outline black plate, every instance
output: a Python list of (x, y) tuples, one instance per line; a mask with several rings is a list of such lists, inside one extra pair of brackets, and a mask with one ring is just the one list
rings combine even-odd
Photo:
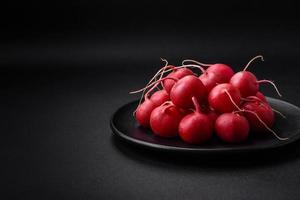
[(132, 114), (137, 105), (137, 101), (132, 102), (125, 105), (117, 110), (112, 117), (110, 123), (112, 129), (115, 134), (116, 135), (130, 142), (154, 149), (185, 152), (208, 153), (225, 153), (246, 152), (270, 149), (278, 148), (296, 141), (300, 138), (300, 108), (287, 102), (272, 98), (268, 98), (270, 105), (275, 109), (283, 113), (287, 118), (285, 119), (276, 114), (276, 122), (273, 128), (280, 136), (290, 138), (287, 140), (281, 141), (276, 138), (270, 133), (263, 136), (250, 133), (250, 137), (246, 142), (239, 144), (226, 144), (214, 137), (210, 142), (200, 145), (192, 145), (185, 143), (178, 138), (168, 139), (162, 138), (153, 134), (150, 130), (139, 126), (136, 122)]

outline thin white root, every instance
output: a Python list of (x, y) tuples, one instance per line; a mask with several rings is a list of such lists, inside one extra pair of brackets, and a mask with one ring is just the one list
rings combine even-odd
[(249, 110), (243, 110), (243, 111), (251, 113), (255, 115), (260, 122), (261, 123), (262, 123), (265, 128), (272, 133), (273, 133), (274, 136), (278, 139), (282, 141), (288, 140), (290, 138), (283, 138), (277, 135), (277, 133), (267, 126), (264, 122), (257, 114), (257, 113), (254, 112)]
[(279, 111), (275, 109), (272, 108), (273, 112), (277, 113), (278, 114), (283, 118), (286, 119), (287, 117)]
[(246, 71), (247, 69), (253, 61), (259, 58), (262, 60), (260, 61), (264, 61), (264, 59), (262, 55), (257, 55), (259, 56), (256, 56), (249, 61), (244, 68), (243, 71)]
[(281, 98), (282, 96), (274, 82), (269, 80), (264, 79), (262, 80), (256, 81), (259, 83), (270, 83), (275, 89), (277, 93)]
[(230, 94), (226, 89), (225, 92), (227, 94), (230, 99), (230, 100), (236, 108), (240, 111), (243, 110), (235, 103)]
[(202, 66), (208, 67), (212, 65), (213, 64), (210, 64), (202, 63), (198, 61), (190, 59), (186, 59), (182, 61), (182, 65), (185, 65), (185, 63), (190, 62), (190, 63), (194, 63)]
[(133, 91), (129, 92), (129, 94), (133, 94), (141, 92), (146, 90), (154, 85), (155, 86), (159, 83), (167, 79), (172, 79), (170, 80), (178, 81), (178, 79), (176, 78), (166, 77), (161, 79), (160, 79), (154, 82), (153, 82), (147, 86), (138, 90)]
[[(161, 71), (165, 70), (168, 65), (168, 61), (165, 59), (161, 58), (162, 61), (165, 62), (165, 66), (159, 69), (156, 73), (150, 80), (146, 85), (146, 87), (154, 81), (156, 81), (156, 77), (157, 77), (160, 72), (161, 74)], [(143, 100), (146, 90), (147, 89), (145, 89), (142, 94), (140, 98), (138, 106), (140, 105)]]

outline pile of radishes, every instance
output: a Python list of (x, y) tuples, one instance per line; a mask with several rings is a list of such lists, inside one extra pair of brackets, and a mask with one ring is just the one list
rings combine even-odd
[[(269, 83), (273, 85), (279, 96), (281, 96), (274, 83), (268, 80), (258, 80), (253, 73), (246, 71), (248, 67), (254, 60), (259, 58), (263, 60), (263, 56), (256, 56), (248, 62), (242, 71), (235, 73), (230, 66), (223, 64), (205, 64), (192, 60), (184, 60), (181, 66), (170, 66), (165, 59), (166, 65), (160, 69), (152, 78), (145, 87), (132, 93), (143, 92), (138, 106), (134, 113), (138, 124), (144, 127), (151, 128), (153, 133), (161, 137), (169, 138), (178, 136), (185, 142), (193, 144), (198, 144), (203, 143), (211, 139), (214, 132), (223, 142), (234, 143), (240, 143), (247, 140), (250, 132), (259, 134), (269, 132), (273, 133), (279, 140), (283, 140), (287, 139), (277, 135), (272, 129), (275, 119), (274, 112), (282, 113), (271, 108), (263, 93), (259, 91), (259, 83)], [(201, 71), (201, 76), (197, 75), (192, 69), (196, 69)]]

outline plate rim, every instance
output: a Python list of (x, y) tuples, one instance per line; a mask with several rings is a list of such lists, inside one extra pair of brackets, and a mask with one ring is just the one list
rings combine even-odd
[[(265, 146), (259, 146), (255, 148), (241, 147), (235, 148), (237, 149), (230, 147), (223, 147), (210, 149), (206, 148), (183, 147), (172, 146), (160, 144), (153, 143), (137, 139), (129, 136), (118, 130), (114, 123), (114, 119), (117, 113), (123, 108), (131, 104), (137, 103), (138, 101), (139, 100), (134, 100), (125, 104), (124, 104), (115, 111), (110, 118), (110, 126), (113, 133), (113, 134), (126, 141), (139, 146), (141, 147), (145, 147), (154, 150), (160, 150), (176, 152), (204, 153), (206, 154), (213, 153), (236, 153), (251, 152), (255, 152), (259, 151), (266, 150), (276, 149), (287, 145), (293, 143), (298, 140), (300, 139), (300, 134), (296, 134), (290, 137), (289, 140), (281, 141), (273, 144), (267, 147)], [(280, 99), (269, 97), (265, 97), (268, 99), (286, 104), (300, 111), (299, 107), (289, 102)]]

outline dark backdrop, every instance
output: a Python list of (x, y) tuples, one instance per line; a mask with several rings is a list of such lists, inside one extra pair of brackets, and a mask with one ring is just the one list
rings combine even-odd
[[(191, 58), (209, 62), (223, 62), (231, 65), (235, 70), (239, 70), (251, 57), (262, 53), (265, 57), (265, 63), (255, 63), (250, 69), (256, 73), (258, 77), (275, 80), (284, 96), (283, 99), (299, 106), (299, 77), (298, 56), (300, 52), (299, 30), (299, 8), (295, 1), (236, 1), (155, 1), (131, 2), (115, 0), (111, 1), (37, 1), (11, 2), (1, 6), (0, 19), (1, 24), (0, 39), (0, 107), (0, 130), (1, 136), (0, 155), (3, 162), (0, 181), (3, 199), (195, 199), (299, 199), (300, 161), (299, 143), (274, 153), (262, 153), (258, 155), (232, 156), (228, 158), (210, 158), (181, 155), (173, 155), (143, 150), (129, 145), (111, 136), (109, 125), (109, 118), (118, 107), (138, 97), (128, 95), (128, 91), (142, 86), (148, 77), (161, 66), (160, 57), (167, 58), (171, 63), (178, 64), (185, 58)], [(268, 96), (276, 96), (274, 90), (266, 85), (260, 88)]]

